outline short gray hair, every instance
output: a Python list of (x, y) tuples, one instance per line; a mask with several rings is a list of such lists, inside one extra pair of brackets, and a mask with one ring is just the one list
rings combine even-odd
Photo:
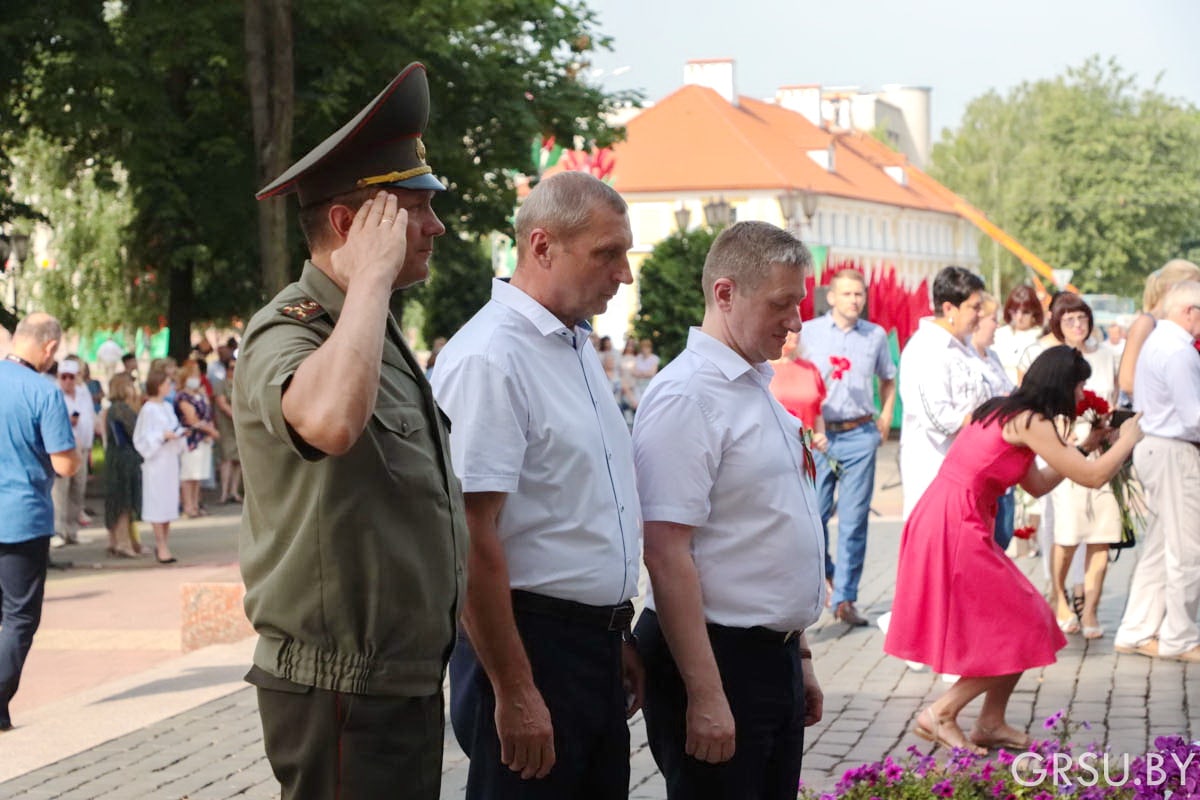
[(1200, 307), (1200, 282), (1194, 281), (1182, 281), (1177, 283), (1168, 291), (1163, 299), (1164, 312), (1168, 317), (1191, 306)]
[(628, 207), (624, 199), (609, 185), (587, 173), (575, 171), (569, 171), (556, 174), (537, 183), (526, 198), (517, 213), (515, 225), (519, 257), (527, 246), (529, 236), (534, 229), (543, 228), (558, 236), (567, 238), (587, 226), (594, 208), (602, 204), (621, 214), (627, 213)]
[(62, 341), (62, 329), (58, 320), (46, 312), (33, 312), (19, 321), (14, 332), (14, 338), (30, 340), (41, 347), (52, 341)]
[(711, 295), (711, 289), (717, 280), (725, 277), (732, 278), (740, 291), (753, 291), (766, 279), (773, 265), (780, 264), (804, 271), (812, 268), (812, 256), (807, 247), (792, 234), (771, 224), (758, 221), (743, 221), (725, 229), (712, 244), (703, 266), (702, 283), (707, 305)]

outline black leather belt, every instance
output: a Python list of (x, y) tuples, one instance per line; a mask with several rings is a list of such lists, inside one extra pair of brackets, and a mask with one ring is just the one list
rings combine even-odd
[(520, 590), (513, 590), (511, 594), (514, 610), (554, 617), (610, 631), (624, 631), (629, 629), (634, 616), (634, 609), (631, 600), (615, 606), (594, 606)]
[(802, 634), (804, 630), (779, 631), (761, 626), (756, 626), (745, 628), (726, 626), (708, 622), (707, 626), (711, 633), (716, 632), (734, 637), (745, 637), (777, 645), (785, 645), (793, 641)]
[(825, 427), (827, 432), (843, 432), (852, 430), (874, 421), (875, 417), (871, 413), (857, 418), (840, 421), (825, 421)]

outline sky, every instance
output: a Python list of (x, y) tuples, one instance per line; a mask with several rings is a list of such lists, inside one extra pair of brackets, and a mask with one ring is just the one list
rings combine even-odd
[(931, 87), (932, 138), (938, 142), (944, 127), (956, 128), (969, 102), (991, 89), (1004, 93), (1024, 82), (1052, 78), (1092, 56), (1111, 57), (1145, 89), (1162, 73), (1158, 90), (1200, 107), (1200, 0), (844, 0), (588, 0), (599, 19), (599, 32), (612, 38), (613, 51), (594, 54), (592, 78), (609, 90), (640, 89), (650, 102), (660, 99), (681, 86), (684, 62), (693, 58), (735, 58), (736, 92), (754, 97), (771, 98), (779, 85), (807, 83), (877, 90), (887, 83)]

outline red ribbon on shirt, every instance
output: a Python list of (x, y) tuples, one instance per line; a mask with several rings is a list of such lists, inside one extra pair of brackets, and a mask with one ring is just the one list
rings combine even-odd
[(815, 485), (816, 467), (814, 456), (812, 454), (812, 431), (801, 426), (799, 430), (803, 455), (803, 469), (811, 484)]

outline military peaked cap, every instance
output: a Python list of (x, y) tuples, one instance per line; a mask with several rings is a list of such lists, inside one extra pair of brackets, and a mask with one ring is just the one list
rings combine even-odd
[(429, 110), (429, 93), (424, 65), (414, 62), (408, 66), (378, 95), (349, 122), (321, 143), (256, 195), (258, 200), (298, 192), (301, 207), (312, 206), (337, 195), (372, 186), (441, 191), (444, 187), (425, 160), (426, 152), (421, 137), (427, 125)]

